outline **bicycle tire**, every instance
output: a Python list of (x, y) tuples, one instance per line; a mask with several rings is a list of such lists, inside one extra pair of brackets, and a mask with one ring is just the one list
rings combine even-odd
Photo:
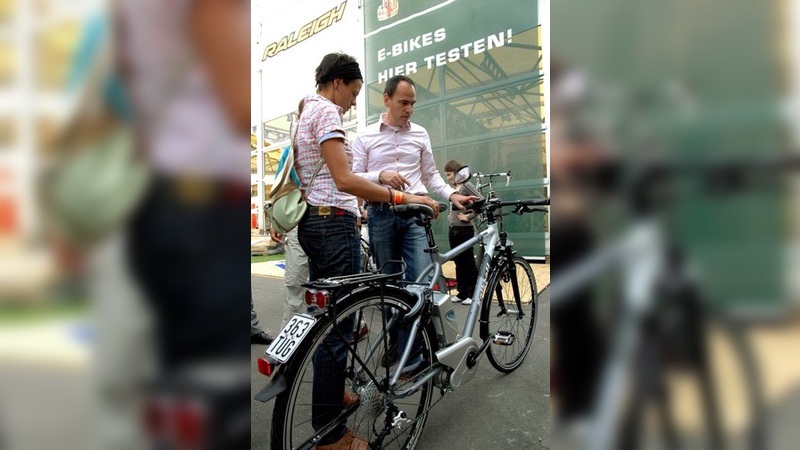
[(368, 242), (367, 243), (362, 237), (360, 241), (361, 259), (361, 273), (368, 273), (377, 271), (377, 266), (374, 261), (374, 259), (370, 250)]
[[(356, 291), (337, 302), (337, 322), (353, 314), (362, 313), (355, 320), (363, 319), (369, 327), (369, 333), (360, 341), (351, 346), (363, 361), (363, 366), (349, 353), (347, 359), (348, 373), (353, 374), (353, 368), (368, 368), (378, 382), (371, 381), (366, 374), (346, 379), (346, 389), (360, 395), (360, 401), (354, 412), (346, 419), (347, 427), (358, 437), (372, 443), (378, 437), (374, 427), (383, 427), (392, 405), (405, 412), (408, 418), (416, 421), (406, 429), (391, 429), (383, 444), (391, 443), (390, 448), (414, 449), (422, 433), (434, 392), (433, 381), (429, 380), (418, 391), (408, 398), (390, 400), (380, 394), (379, 385), (388, 379), (388, 371), (379, 365), (385, 351), (383, 345), (379, 345), (377, 350), (369, 359), (365, 359), (369, 345), (384, 334), (380, 294), (380, 289), (375, 288)], [(283, 372), (287, 383), (287, 389), (276, 398), (271, 429), (271, 449), (293, 449), (314, 436), (315, 432), (311, 425), (311, 392), (314, 355), (318, 348), (325, 348), (324, 337), (334, 330), (329, 315), (319, 318), (296, 352), (287, 363)], [(389, 309), (404, 312), (409, 311), (417, 299), (404, 290), (394, 287), (384, 287), (384, 305)], [(432, 324), (428, 322), (420, 331), (423, 361), (428, 364), (433, 363), (436, 346), (436, 335)], [(409, 386), (416, 378), (397, 383), (402, 386)]]
[[(486, 352), (488, 359), (494, 368), (503, 373), (513, 372), (521, 365), (531, 347), (538, 317), (538, 292), (532, 268), (522, 257), (516, 256), (506, 263), (500, 263), (491, 271), (484, 293), (482, 308), (480, 333), (483, 340), (491, 339), (493, 335), (502, 334), (514, 336), (511, 345), (502, 345), (494, 342), (488, 345)], [(519, 298), (514, 295), (510, 269), (513, 266), (519, 288)]]
[[(688, 334), (682, 341), (674, 336), (642, 350), (652, 356), (648, 361), (640, 357), (639, 367), (651, 376), (649, 389), (640, 390), (622, 423), (621, 448), (654, 447), (659, 440), (664, 447), (677, 448), (761, 449), (767, 448), (765, 403), (755, 356), (741, 328), (721, 316), (690, 310), (693, 316), (690, 320), (697, 322), (700, 332), (696, 337), (690, 329), (695, 323), (681, 326), (683, 337)], [(634, 383), (648, 382), (647, 377), (641, 376)]]

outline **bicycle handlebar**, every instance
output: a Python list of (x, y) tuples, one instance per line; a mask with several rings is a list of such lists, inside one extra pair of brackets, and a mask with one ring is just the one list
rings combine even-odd
[[(550, 206), (550, 198), (549, 198), (532, 199), (509, 201), (505, 202), (494, 200), (479, 200), (467, 206), (467, 208), (477, 212), (487, 211), (485, 210), (493, 211), (499, 208), (507, 206), (515, 206), (514, 213), (519, 215), (529, 212), (549, 212), (549, 210), (542, 208), (531, 208), (534, 206)], [(433, 217), (433, 210), (428, 205), (415, 203), (397, 205), (392, 207), (393, 211), (398, 215), (407, 216), (421, 215)], [(446, 211), (449, 205), (439, 202), (439, 211)]]
[(504, 173), (497, 173), (485, 174), (479, 172), (472, 174), (470, 178), (478, 178), (478, 179), (486, 177), (490, 179), (489, 185), (491, 185), (492, 180), (494, 177), (505, 176), (506, 178), (506, 187), (508, 187), (510, 183), (511, 177), (511, 172), (510, 170)]

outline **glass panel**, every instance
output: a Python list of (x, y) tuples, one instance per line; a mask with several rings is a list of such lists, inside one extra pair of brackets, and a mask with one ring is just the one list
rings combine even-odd
[(535, 79), (512, 87), (485, 92), (477, 95), (456, 100), (447, 104), (447, 140), (453, 140), (476, 136), (480, 136), (491, 133), (535, 126), (540, 128), (543, 122), (540, 112), (543, 106), (542, 84), (541, 79)]
[(480, 53), (461, 58), (442, 67), (445, 72), (445, 89), (448, 95), (471, 88), (481, 87), (493, 81), (502, 81), (520, 75), (535, 73), (539, 71), (541, 52), (539, 45), (539, 34), (540, 27), (535, 27), (526, 31), (514, 33), (512, 42)]
[[(458, 145), (434, 147), (434, 157), (441, 174), (447, 161), (453, 159), (470, 166), (471, 172), (492, 173), (511, 172), (512, 179), (507, 187), (505, 178), (496, 178), (494, 184), (495, 195), (504, 200), (542, 198), (547, 195), (543, 180), (546, 173), (544, 140), (539, 132), (531, 134), (524, 134), (491, 141)], [(544, 233), (547, 221), (544, 213), (536, 213), (519, 216), (512, 215), (505, 218), (505, 227), (520, 253), (529, 256), (544, 256)], [(447, 242), (447, 226), (435, 227), (437, 242)], [(479, 184), (474, 179), (472, 183), (481, 188), (483, 196), (488, 196), (488, 187)]]

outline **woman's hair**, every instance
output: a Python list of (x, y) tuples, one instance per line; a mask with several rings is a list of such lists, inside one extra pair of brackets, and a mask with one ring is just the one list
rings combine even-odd
[(358, 64), (353, 56), (342, 53), (332, 53), (324, 56), (315, 73), (316, 86), (320, 88), (336, 79), (342, 79), (347, 86), (353, 80), (364, 80)]
[(447, 172), (456, 172), (456, 171), (464, 166), (465, 165), (456, 160), (450, 160), (445, 164), (444, 171)]

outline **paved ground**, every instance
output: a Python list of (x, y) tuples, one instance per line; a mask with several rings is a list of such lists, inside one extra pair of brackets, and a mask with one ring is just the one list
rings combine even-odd
[[(431, 412), (418, 449), (492, 449), (549, 448), (550, 402), (549, 370), (550, 356), (549, 289), (540, 294), (539, 316), (533, 346), (522, 366), (512, 374), (506, 375), (496, 371), (485, 359), (481, 361), (476, 378), (440, 402)], [(252, 281), (255, 309), (261, 321), (273, 332), (277, 332), (282, 316), (283, 280), (253, 275)], [(265, 404), (252, 400), (251, 411), (252, 449), (269, 449), (269, 439), (273, 402)], [(252, 349), (253, 367), (252, 395), (256, 394), (266, 382), (266, 378), (257, 373), (255, 360), (262, 355), (265, 347), (253, 345)], [(458, 306), (456, 311), (463, 327), (467, 306)]]

